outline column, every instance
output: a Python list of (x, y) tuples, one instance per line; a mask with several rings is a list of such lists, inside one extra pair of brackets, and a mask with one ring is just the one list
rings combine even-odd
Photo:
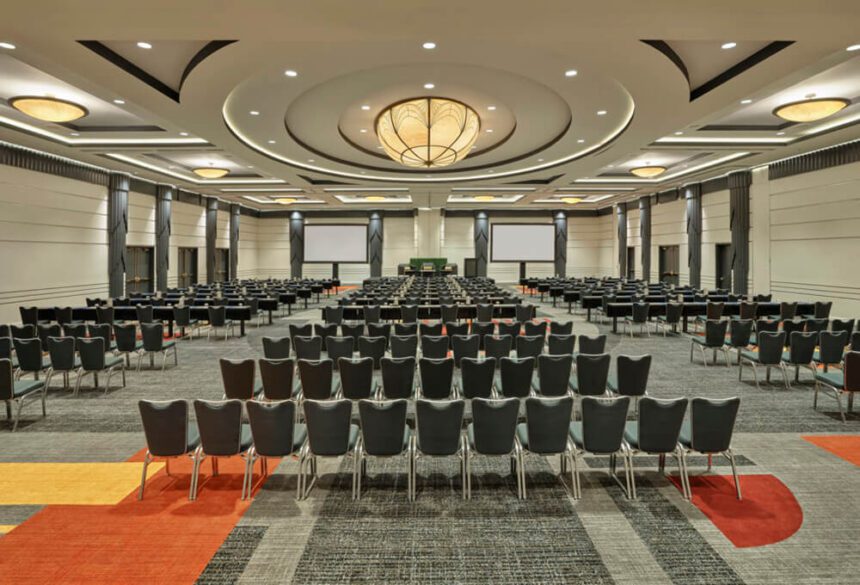
[(383, 245), (383, 215), (381, 211), (374, 211), (370, 213), (368, 231), (368, 247), (370, 266), (370, 277), (382, 277)]
[(562, 210), (554, 213), (555, 239), (555, 256), (554, 260), (555, 264), (554, 269), (556, 276), (562, 277), (566, 277), (567, 245), (567, 229), (568, 225), (566, 212)]
[(690, 286), (697, 288), (701, 286), (702, 218), (701, 193), (701, 185), (697, 183), (683, 187), (683, 191), (686, 202), (686, 228), (688, 243), (688, 256), (689, 282)]
[(641, 254), (640, 262), (643, 280), (650, 283), (651, 265), (651, 200), (650, 196), (639, 198), (640, 222)]
[(751, 292), (765, 294), (771, 293), (771, 274), (770, 267), (771, 245), (770, 206), (771, 190), (768, 167), (763, 166), (752, 170), (752, 183), (749, 189), (751, 210), (751, 243), (750, 247), (751, 255), (751, 282), (747, 284)]
[(728, 174), (728, 181), (730, 196), (730, 222), (732, 250), (732, 278), (733, 292), (737, 294), (748, 294), (749, 261), (750, 257), (749, 244), (750, 220), (750, 186), (752, 182), (752, 174), (749, 170)]
[(290, 216), (290, 221), (289, 225), (290, 231), (290, 258), (291, 278), (301, 278), (302, 274), (302, 266), (304, 254), (304, 217), (302, 213), (298, 211), (293, 211)]
[(125, 286), (126, 258), (126, 245), (128, 226), (128, 196), (130, 185), (130, 176), (122, 173), (110, 173), (108, 187), (108, 261), (109, 295), (113, 297), (119, 297), (124, 294)]
[(171, 185), (159, 184), (156, 188), (156, 214), (155, 237), (155, 266), (156, 290), (163, 292), (167, 290), (168, 286), (169, 254), (172, 214), (172, 202), (175, 188)]
[(474, 239), (477, 277), (486, 277), (488, 264), (489, 253), (489, 217), (487, 212), (478, 210), (475, 214), (474, 225)]
[(206, 257), (205, 261), (206, 269), (206, 282), (211, 283), (215, 281), (216, 269), (216, 249), (217, 227), (218, 201), (216, 198), (208, 198), (206, 201), (206, 209), (205, 224), (206, 230), (205, 234), (206, 238)]
[(229, 229), (229, 274), (231, 279), (238, 279), (239, 235), (240, 225), (240, 206), (237, 204), (230, 204)]
[(627, 211), (626, 202), (616, 205), (617, 244), (618, 248), (618, 258), (619, 276), (623, 278), (627, 276)]

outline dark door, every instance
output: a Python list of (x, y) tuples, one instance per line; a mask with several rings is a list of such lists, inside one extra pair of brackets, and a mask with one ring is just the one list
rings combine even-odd
[(731, 280), (732, 256), (730, 244), (716, 244), (716, 261), (715, 282), (717, 288), (731, 290)]
[(635, 280), (635, 247), (627, 247), (627, 280)]
[(679, 246), (675, 245), (671, 246), (659, 246), (659, 257), (658, 262), (661, 281), (675, 285), (679, 284), (679, 272), (680, 268), (679, 257)]
[(198, 281), (198, 248), (179, 247), (178, 252), (178, 278), (177, 283), (179, 288), (187, 288), (196, 285)]
[(127, 247), (126, 252), (126, 294), (130, 295), (138, 293), (152, 292), (153, 278), (153, 248), (149, 247)]
[(229, 268), (229, 249), (217, 249), (216, 252), (215, 275), (215, 282), (222, 282), (230, 279)]

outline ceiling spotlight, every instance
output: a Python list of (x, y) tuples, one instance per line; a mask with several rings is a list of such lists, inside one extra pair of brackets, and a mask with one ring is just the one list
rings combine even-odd
[(578, 138), (577, 143), (581, 143), (580, 144), (585, 142), (585, 140), (583, 139), (579, 139)]
[(180, 132), (179, 135), (185, 137), (189, 136), (188, 132)]
[(367, 196), (365, 197), (365, 201), (374, 202), (380, 202), (385, 201), (386, 197), (378, 195), (370, 195), (372, 196)]
[(496, 198), (492, 195), (478, 195), (474, 197), (474, 201), (478, 201), (485, 202), (492, 201)]
[(80, 136), (80, 133), (78, 132), (71, 132), (70, 135), (73, 136)]
[(364, 111), (368, 111), (370, 110), (370, 106), (368, 105), (362, 105), (361, 108)]
[(118, 105), (122, 105), (126, 103), (125, 100), (121, 99), (114, 99), (113, 102), (114, 103)]
[(252, 110), (248, 113), (253, 116), (257, 116), (260, 115), (260, 112), (255, 110)]
[(490, 111), (494, 111), (496, 110), (496, 106), (495, 105), (491, 105), (486, 108)]
[(785, 132), (783, 131), (781, 131), (776, 133), (777, 136), (781, 136), (785, 135)]
[(427, 50), (431, 50), (436, 48), (436, 43), (434, 42), (424, 42), (422, 46), (423, 48)]
[[(851, 52), (855, 51), (860, 50), (860, 44), (855, 44), (846, 48), (846, 50)], [(9, 47), (3, 47), (3, 44), (0, 44), (0, 47), (7, 48), (11, 48)], [(10, 47), (14, 49), (14, 46)]]
[(607, 114), (607, 111), (605, 110), (601, 110), (597, 111), (597, 113), (598, 116), (603, 116)]
[(227, 169), (214, 167), (210, 166), (211, 167), (201, 167), (192, 169), (192, 172), (203, 178), (210, 179), (216, 179), (221, 178), (229, 174), (229, 170)]
[(488, 173), (492, 173), (496, 172), (492, 169), (491, 169), (486, 172)]
[(298, 73), (294, 70), (286, 70), (285, 73), (286, 76), (292, 78), (297, 77)]
[(564, 197), (560, 199), (565, 203), (573, 205), (581, 202), (583, 198), (575, 197)]
[(492, 128), (488, 128), (487, 130), (486, 128), (486, 133), (493, 133), (494, 130)]
[(277, 203), (283, 205), (289, 205), (295, 203), (296, 203), (297, 199), (296, 198), (288, 197), (277, 197), (273, 199)]
[(683, 135), (683, 132), (681, 131), (676, 131), (674, 134), (677, 136)]
[(776, 108), (773, 112), (773, 114), (788, 121), (801, 123), (817, 121), (826, 118), (835, 114), (842, 110), (850, 104), (849, 100), (842, 98), (816, 98), (784, 104)]
[[(13, 44), (8, 42), (0, 42), (0, 48), (9, 50), (13, 50), (17, 47)], [(849, 48), (849, 50), (853, 50), (851, 49)]]
[(88, 114), (87, 109), (78, 104), (68, 101), (50, 97), (26, 96), (11, 97), (8, 102), (10, 106), (29, 116), (43, 121), (59, 123), (68, 122), (84, 117)]
[(636, 167), (631, 169), (630, 173), (638, 177), (643, 178), (653, 178), (658, 176), (664, 173), (668, 168), (661, 166), (643, 166), (641, 167)]
[(737, 44), (736, 42), (727, 42), (723, 44), (722, 43), (721, 48), (725, 50), (734, 48), (738, 45)]
[(267, 140), (268, 144), (274, 144), (277, 142), (274, 140)]
[(365, 128), (361, 128), (360, 131), (360, 133), (367, 133), (367, 129)]
[(748, 104), (752, 103), (753, 100), (748, 98), (740, 101), (740, 103), (745, 105)]
[(146, 42), (140, 41), (142, 42), (137, 42), (137, 47), (144, 49), (150, 49), (152, 48), (152, 44), (148, 42)]
[(539, 162), (544, 162), (544, 159), (543, 158), (539, 158), (538, 157), (537, 162), (541, 163)]
[(573, 77), (577, 76), (578, 72), (578, 71), (574, 69), (570, 69), (565, 72), (565, 76), (568, 77)]
[(435, 87), (436, 86), (432, 83), (426, 83), (422, 86), (426, 89), (434, 89)]
[(307, 162), (310, 163), (314, 163), (315, 161), (315, 159), (307, 159)]

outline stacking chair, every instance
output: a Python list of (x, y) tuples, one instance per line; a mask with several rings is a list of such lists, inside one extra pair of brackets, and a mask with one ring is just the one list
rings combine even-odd
[(822, 391), (831, 393), (837, 401), (842, 422), (847, 422), (842, 402), (842, 396), (848, 394), (848, 412), (853, 412), (853, 398), (855, 393), (860, 391), (860, 352), (850, 351), (844, 356), (844, 366), (842, 371), (836, 370), (829, 372), (816, 372), (813, 408), (817, 410), (818, 393)]
[(353, 359), (339, 358), (337, 366), (339, 372), (341, 393), (343, 398), (355, 401), (372, 398), (377, 395), (377, 385), (374, 376), (373, 359), (368, 357)]
[(754, 321), (757, 319), (758, 313), (758, 303), (756, 302), (741, 301), (739, 307), (739, 315), (736, 317), (731, 317), (734, 319)]
[(443, 335), (443, 323), (439, 322), (435, 323), (425, 323), (423, 322), (419, 324), (419, 332), (421, 337), (428, 336), (437, 337)]
[(840, 331), (823, 331), (819, 333), (819, 349), (814, 352), (813, 361), (823, 366), (824, 372), (828, 372), (830, 365), (839, 365), (842, 361), (844, 352), (849, 340), (849, 332), (842, 330)]
[(467, 322), (460, 323), (450, 322), (445, 322), (445, 333), (449, 338), (457, 335), (461, 336), (465, 335), (469, 335), (469, 323)]
[(416, 403), (416, 426), (411, 448), (412, 500), (414, 501), (417, 495), (417, 463), (420, 457), (458, 457), (460, 461), (461, 483), (462, 497), (466, 499), (466, 475), (467, 471), (466, 460), (468, 451), (462, 427), (464, 417), (465, 405), (464, 400), (430, 400), (418, 399)]
[(159, 323), (142, 323), (141, 326), (143, 345), (142, 349), (138, 351), (138, 359), (137, 370), (140, 371), (141, 360), (144, 354), (149, 354), (150, 360), (150, 368), (154, 367), (154, 355), (160, 353), (162, 356), (162, 371), (165, 370), (168, 352), (172, 352), (175, 366), (178, 366), (178, 349), (175, 340), (164, 340), (163, 324)]
[(88, 328), (88, 333), (91, 338), (101, 338), (104, 342), (105, 352), (112, 352), (116, 350), (115, 342), (112, 339), (112, 327), (114, 326), (106, 323), (99, 323), (101, 324), (90, 325)]
[(313, 337), (313, 326), (310, 322), (302, 325), (293, 324), (289, 324), (288, 329), (289, 333), (289, 337), (293, 340), (297, 337)]
[(792, 320), (796, 317), (797, 311), (797, 302), (780, 302), (780, 312), (779, 321), (787, 321)]
[[(359, 426), (351, 423), (352, 403), (348, 400), (331, 400), (327, 401), (305, 400), (303, 404), (304, 415), (307, 432), (307, 441), (300, 451), (299, 464), (299, 492), (302, 498), (306, 498), (313, 486), (317, 477), (317, 469), (316, 458), (321, 457), (339, 457), (349, 455), (353, 457), (353, 498), (356, 497), (358, 472)], [(309, 484), (307, 475), (311, 476)]]
[(189, 409), (187, 400), (152, 401), (140, 400), (138, 405), (145, 436), (147, 449), (143, 461), (143, 468), (138, 496), (139, 501), (143, 499), (148, 465), (157, 458), (164, 458), (167, 475), (170, 475), (170, 460), (185, 456), (192, 457), (200, 443), (198, 428), (189, 418)]
[(10, 331), (9, 336), (14, 339), (29, 339), (38, 338), (36, 326), (31, 324), (25, 324), (20, 326), (14, 325), (9, 326)]
[(417, 322), (418, 309), (418, 305), (400, 305), (401, 319), (402, 324), (412, 324)]
[(711, 321), (717, 321), (721, 320), (724, 312), (725, 304), (717, 302), (707, 302), (706, 307), (706, 315), (699, 315), (695, 317), (694, 324), (698, 327), (701, 323)]
[(417, 322), (410, 322), (406, 323), (394, 323), (394, 330), (393, 334), (399, 336), (418, 336), (418, 326)]
[(381, 337), (385, 339), (385, 346), (387, 350), (390, 339), (391, 333), (391, 327), (389, 323), (371, 323), (367, 325), (367, 337)]
[(16, 380), (27, 374), (32, 374), (35, 380), (39, 380), (40, 376), (48, 371), (50, 367), (50, 361), (43, 356), (42, 344), (39, 338), (27, 339), (23, 339), (13, 338), (13, 345), (17, 359), (17, 370)]
[[(218, 475), (218, 458), (224, 457), (241, 456), (247, 464), (248, 452), (253, 442), (249, 423), (242, 423), (243, 401), (230, 399), (221, 401), (194, 400), (194, 406), (201, 444), (193, 452), (193, 465), (189, 501), (197, 500), (200, 467), (202, 462), (208, 455), (212, 461), (212, 476)], [(244, 499), (248, 478), (246, 473), (242, 488), (242, 496)]]
[(420, 339), (422, 357), (434, 359), (443, 359), (447, 357), (450, 343), (448, 336), (438, 336), (422, 335)]
[(517, 304), (515, 307), (515, 317), (516, 321), (521, 322), (525, 322), (529, 321), (533, 318), (535, 313), (533, 305), (528, 305)]
[(521, 335), (516, 338), (516, 349), (517, 357), (521, 358), (531, 357), (536, 358), (543, 353), (545, 337), (539, 335), (533, 336)]
[(630, 398), (625, 396), (613, 398), (586, 396), (581, 400), (582, 420), (570, 422), (569, 434), (573, 445), (573, 454), (574, 498), (579, 500), (582, 496), (578, 459), (585, 454), (600, 456), (608, 456), (610, 460), (610, 476), (618, 482), (615, 472), (615, 466), (618, 455), (622, 457), (625, 469), (626, 491), (627, 498), (632, 498), (635, 491), (629, 448), (624, 440), (624, 434)]
[(790, 320), (788, 321), (783, 321), (782, 326), (786, 336), (785, 342), (785, 346), (787, 349), (790, 345), (791, 339), (794, 332), (803, 332), (805, 328), (805, 322), (799, 321)]
[(458, 384), (458, 394), (463, 398), (469, 399), (478, 398), (492, 398), (495, 377), (496, 365), (496, 359), (492, 357), (481, 360), (469, 357), (463, 357), (459, 365), (460, 371), (460, 380)]
[(724, 345), (727, 350), (736, 350), (738, 358), (737, 363), (740, 364), (741, 351), (749, 347), (751, 340), (754, 321), (750, 320), (731, 320), (729, 327), (729, 337), (724, 341)]
[(576, 355), (576, 375), (570, 379), (570, 385), (575, 394), (582, 396), (601, 396), (606, 394), (611, 358), (610, 354), (582, 354)]
[(460, 366), (460, 361), (463, 357), (467, 357), (477, 359), (480, 345), (478, 335), (454, 335), (451, 339), (454, 360), (456, 368)]
[(381, 365), (381, 360), (385, 354), (386, 348), (386, 339), (383, 337), (360, 337), (358, 341), (358, 349), (360, 357), (372, 357), (374, 364), (374, 369), (380, 369)]
[(263, 337), (262, 340), (263, 352), (266, 359), (286, 359), (291, 357), (291, 342), (289, 337), (271, 338), (273, 337)]
[(76, 356), (75, 339), (72, 337), (52, 337), (48, 339), (47, 347), (50, 359), (50, 368), (46, 376), (45, 384), (46, 390), (50, 387), (51, 382), (55, 374), (62, 374), (63, 378), (63, 388), (68, 390), (70, 382), (70, 374), (76, 371), (80, 366), (80, 359)]
[(728, 321), (718, 320), (709, 320), (705, 322), (705, 333), (704, 337), (698, 336), (691, 337), (690, 362), (693, 363), (693, 357), (694, 349), (698, 347), (701, 352), (703, 361), (703, 365), (707, 366), (706, 350), (709, 349), (713, 350), (713, 364), (716, 365), (717, 361), (717, 352), (722, 350), (725, 360), (726, 366), (729, 366), (729, 359), (728, 350), (725, 346), (726, 333)]
[(785, 332), (762, 332), (757, 335), (758, 351), (741, 350), (739, 366), (739, 380), (742, 380), (743, 365), (749, 364), (753, 370), (757, 388), (760, 388), (757, 372), (757, 366), (762, 364), (766, 369), (766, 380), (770, 383), (770, 370), (774, 367), (779, 368), (782, 373), (786, 387), (788, 387), (788, 379), (786, 370), (782, 360)]
[(545, 397), (555, 397), (566, 396), (570, 394), (570, 380), (573, 363), (573, 359), (572, 355), (540, 355), (537, 359), (537, 379), (535, 388), (539, 394)]
[(522, 323), (518, 321), (511, 322), (498, 322), (498, 333), (500, 336), (509, 335), (512, 339), (516, 339), (520, 334), (522, 327)]
[(686, 454), (694, 452), (708, 455), (708, 472), (712, 466), (712, 455), (717, 454), (724, 455), (731, 464), (738, 500), (742, 499), (735, 460), (731, 448), (731, 441), (735, 422), (740, 403), (740, 397), (721, 400), (702, 398), (693, 398), (690, 403), (691, 416), (689, 421), (682, 425), (679, 441), (682, 447), (682, 481), (686, 488), (686, 498), (690, 499), (692, 494), (689, 479)]
[(521, 401), (513, 398), (490, 400), (477, 398), (472, 401), (472, 422), (467, 425), (468, 453), (466, 460), (466, 489), (467, 499), (471, 498), (471, 460), (476, 455), (506, 457), (510, 459), (511, 471), (517, 482), (517, 498), (523, 499), (523, 486), (522, 475), (519, 470), (522, 463), (521, 448), (516, 431)]
[(38, 318), (38, 308), (34, 306), (30, 307), (19, 307), (19, 312), (21, 317), (21, 321), (23, 324), (37, 326), (40, 322)]
[(779, 328), (780, 322), (776, 320), (760, 319), (755, 322), (755, 335), (750, 340), (750, 344), (756, 346), (758, 345), (758, 338), (761, 333), (770, 332), (779, 332)]
[(0, 359), (0, 399), (6, 403), (7, 411), (7, 419), (12, 419), (12, 432), (16, 431), (20, 418), (21, 411), (26, 402), (34, 398), (41, 397), (43, 417), (46, 416), (46, 387), (45, 382), (38, 380), (15, 380), (13, 365), (11, 359)]
[(652, 359), (651, 355), (632, 356), (626, 355), (618, 355), (616, 362), (616, 376), (609, 375), (607, 382), (607, 387), (613, 394), (630, 397), (634, 402), (634, 409), (638, 408), (639, 399), (647, 395), (647, 386)]
[(562, 322), (552, 321), (549, 324), (549, 335), (571, 335), (573, 328), (573, 321)]
[(327, 357), (333, 361), (334, 369), (338, 371), (340, 358), (352, 359), (355, 349), (355, 343), (353, 337), (342, 337), (330, 336), (325, 340), (326, 346), (326, 351)]
[(415, 357), (393, 358), (387, 358), (385, 357), (381, 359), (381, 370), (382, 392), (385, 399), (412, 399), (414, 395), (415, 383), (414, 375), (415, 373)]
[(96, 306), (96, 320), (97, 324), (104, 324), (108, 325), (112, 327), (114, 324), (114, 318), (115, 312), (113, 307), (105, 306)]
[(380, 322), (381, 312), (381, 307), (378, 305), (366, 305), (363, 309), (364, 320), (365, 324), (376, 323)]
[[(247, 413), (253, 444), (247, 452), (243, 499), (250, 498), (253, 486), (253, 465), (258, 458), (261, 462), (261, 474), (264, 478), (268, 473), (268, 457), (282, 458), (297, 454), (305, 444), (307, 433), (305, 425), (296, 422), (296, 403), (290, 400), (282, 400), (277, 402), (266, 402), (250, 401), (246, 403)], [(297, 484), (297, 498), (301, 495)]]
[(73, 319), (73, 311), (72, 307), (65, 306), (67, 307), (54, 307), (54, 314), (55, 320), (59, 325), (65, 329), (68, 326), (78, 322)]
[(306, 360), (317, 361), (321, 359), (322, 347), (322, 338), (318, 337), (309, 337), (297, 336), (291, 338), (296, 358), (298, 360), (302, 359)]
[(338, 325), (334, 323), (315, 323), (313, 327), (314, 331), (314, 336), (321, 338), (323, 348), (327, 348), (327, 338), (337, 336)]
[(246, 359), (234, 360), (220, 357), (219, 364), (224, 392), (223, 397), (227, 399), (250, 400), (262, 391), (262, 385), (255, 383), (256, 367), (254, 359)]
[(106, 356), (104, 339), (99, 337), (84, 339), (79, 339), (76, 344), (79, 353), (81, 366), (77, 372), (74, 396), (79, 396), (82, 378), (91, 373), (94, 379), (94, 389), (98, 389), (98, 377), (100, 373), (106, 373), (105, 394), (109, 391), (111, 375), (118, 367), (122, 374), (122, 388), (126, 385), (124, 360), (119, 356)]
[(631, 337), (633, 337), (633, 330), (635, 325), (638, 325), (640, 329), (640, 333), (645, 332), (650, 338), (650, 332), (648, 328), (648, 324), (650, 316), (650, 303), (637, 302), (632, 304), (632, 315), (625, 317), (624, 322), (625, 330), (629, 332)]
[(226, 341), (228, 334), (235, 336), (235, 329), (234, 320), (226, 318), (226, 307), (222, 306), (208, 306), (208, 322), (209, 328), (207, 332), (207, 340), (209, 340), (213, 331), (217, 334), (217, 330), (220, 328), (224, 328), (224, 338)]
[(540, 336), (541, 338), (545, 338), (548, 326), (546, 321), (535, 322), (533, 321), (526, 321), (523, 323), (524, 331), (524, 336)]
[(345, 337), (352, 337), (354, 341), (354, 347), (357, 347), (359, 338), (365, 335), (365, 327), (364, 323), (352, 324), (343, 323), (341, 326), (341, 335)]
[(551, 398), (530, 397), (525, 400), (526, 422), (517, 424), (517, 435), (521, 448), (520, 481), (523, 500), (526, 496), (525, 454), (530, 453), (542, 456), (560, 455), (561, 460), (561, 470), (563, 475), (567, 469), (571, 469), (571, 486), (575, 481), (573, 474), (573, 452), (569, 433), (573, 402), (571, 396), (560, 396)]
[(343, 321), (344, 310), (342, 306), (327, 306), (323, 308), (323, 316), (325, 323), (330, 324), (341, 325)]
[(576, 335), (572, 334), (555, 334), (551, 333), (547, 339), (547, 353), (551, 355), (573, 355), (575, 347)]
[(838, 319), (833, 319), (831, 322), (831, 331), (834, 332), (844, 331), (850, 336), (854, 332), (855, 326), (855, 319), (844, 320)]
[[(791, 339), (788, 352), (783, 352), (782, 361), (785, 367), (794, 367), (795, 371), (795, 381), (799, 383), (799, 372), (801, 367), (808, 369), (814, 377), (817, 373), (817, 368), (813, 360), (816, 346), (818, 341), (818, 334), (814, 332), (806, 333), (794, 331), (791, 335)], [(790, 380), (787, 385), (787, 389), (791, 389)]]
[(495, 358), (497, 366), (500, 363), (499, 360), (504, 357), (509, 357), (512, 347), (512, 337), (509, 335), (501, 335), (497, 336), (485, 336), (484, 343), (485, 356), (488, 358)]
[(288, 400), (297, 397), (297, 393), (294, 389), (295, 373), (295, 362), (292, 358), (282, 359), (273, 359), (263, 358), (259, 360), (260, 375), (263, 395), (266, 400), (276, 401), (283, 400)]
[(536, 360), (532, 357), (522, 358), (514, 358), (504, 357), (500, 359), (499, 376), (496, 385), (500, 395), (507, 398), (526, 398), (531, 394), (533, 383), (533, 379)]
[(59, 324), (50, 324), (40, 323), (37, 327), (37, 335), (43, 348), (47, 348), (48, 344), (48, 339), (51, 337), (60, 337), (62, 334), (62, 330)]
[(823, 331), (827, 331), (829, 327), (829, 319), (823, 319), (811, 318), (806, 320), (805, 321), (805, 330), (808, 334), (810, 332), (819, 333)]
[(491, 322), (493, 318), (494, 314), (494, 306), (490, 304), (477, 304), (476, 307), (476, 321), (481, 322)]
[(303, 399), (308, 400), (328, 400), (334, 397), (337, 391), (336, 380), (333, 374), (333, 363), (331, 359), (318, 360), (314, 361), (305, 359), (298, 359), (298, 364), (299, 378), (302, 386), (301, 390)]
[(390, 353), (393, 358), (412, 357), (417, 357), (418, 339), (418, 335), (405, 335), (407, 336), (392, 335), (390, 342)]
[(444, 304), (440, 306), (441, 318), (441, 322), (445, 323), (447, 328), (447, 324), (454, 324), (458, 322), (459, 316), (459, 305), (446, 305)]
[(432, 358), (422, 357), (419, 361), (419, 369), (421, 397), (428, 399), (439, 399), (446, 400), (451, 397), (454, 373), (454, 358), (448, 358), (436, 359)]
[(154, 310), (152, 305), (137, 305), (135, 309), (137, 321), (139, 325), (145, 324), (154, 323)]
[(114, 336), (116, 347), (116, 352), (118, 356), (125, 357), (126, 367), (131, 368), (130, 358), (132, 354), (139, 356), (139, 352), (143, 347), (143, 342), (137, 339), (137, 326), (133, 323), (122, 324), (114, 325)]
[[(402, 399), (378, 401), (361, 400), (358, 405), (361, 424), (361, 439), (358, 443), (356, 469), (358, 473), (355, 483), (355, 497), (360, 500), (362, 478), (366, 473), (366, 464), (368, 456), (390, 458), (404, 455), (411, 464), (410, 446), (411, 442), (411, 430), (406, 424), (407, 400)], [(412, 500), (412, 477), (411, 466), (407, 466), (407, 499)]]
[(574, 356), (581, 354), (603, 354), (605, 351), (607, 337), (604, 335), (590, 336), (584, 335), (580, 335), (578, 339), (579, 345), (579, 352), (574, 354)]
[[(667, 454), (673, 454), (676, 458), (685, 497), (687, 496), (688, 488), (685, 482), (685, 459), (679, 439), (688, 403), (687, 398), (664, 400), (644, 396), (640, 401), (637, 421), (628, 421), (625, 426), (624, 439), (628, 446), (631, 466), (631, 474), (633, 474), (633, 455), (642, 453), (659, 456), (659, 471), (663, 472), (665, 468), (665, 459)], [(631, 483), (632, 497), (636, 499), (635, 474)]]
[(488, 336), (492, 336), (495, 332), (495, 322), (472, 322), (472, 333), (478, 336), (479, 340), (479, 346), (481, 350), (485, 349), (485, 338)]
[(64, 327), (64, 332), (66, 336), (70, 336), (76, 339), (86, 338), (88, 335), (88, 328), (87, 324), (83, 323), (73, 323)]

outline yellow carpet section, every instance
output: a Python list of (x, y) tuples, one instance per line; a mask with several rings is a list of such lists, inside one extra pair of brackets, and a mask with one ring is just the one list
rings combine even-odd
[(0, 525), (0, 534), (6, 534), (8, 533), (18, 525)]
[[(136, 462), (116, 462), (112, 463), (0, 463), (0, 505), (116, 505), (139, 486), (143, 464)], [(163, 468), (164, 463), (151, 463), (147, 471), (147, 479)]]

